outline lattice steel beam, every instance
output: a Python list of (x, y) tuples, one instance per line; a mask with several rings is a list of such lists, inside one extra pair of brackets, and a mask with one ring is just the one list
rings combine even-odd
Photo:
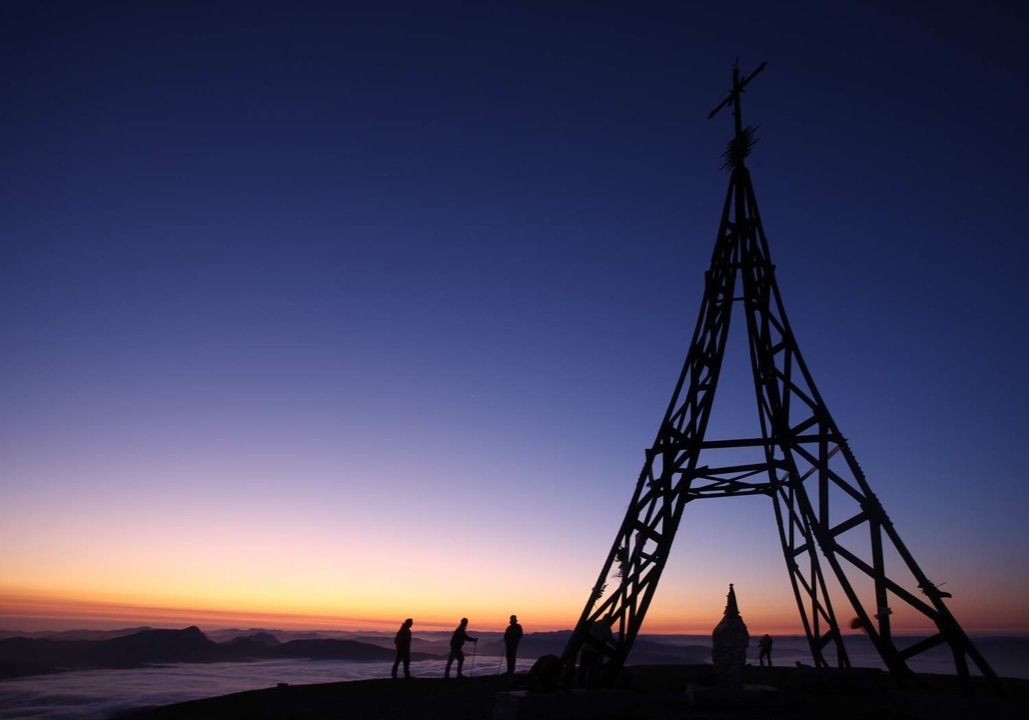
[[(913, 675), (906, 661), (939, 645), (949, 645), (959, 677), (969, 680), (968, 660), (1003, 693), (995, 674), (950, 613), (938, 588), (928, 579), (901, 540), (824, 403), (797, 345), (780, 295), (749, 172), (744, 162), (757, 140), (752, 128), (742, 126), (740, 99), (745, 86), (765, 67), (764, 63), (743, 81), (736, 67), (729, 96), (711, 112), (712, 117), (725, 106), (733, 109), (735, 134), (724, 155), (730, 177), (699, 315), (687, 356), (653, 445), (649, 449), (625, 517), (562, 657), (570, 668), (584, 645), (590, 645), (606, 659), (609, 680), (623, 665), (652, 601), (686, 505), (693, 500), (763, 494), (771, 498), (788, 574), (815, 666), (830, 666), (824, 650), (832, 647), (837, 667), (850, 668), (850, 659), (832, 599), (843, 600), (856, 616), (850, 625), (865, 632), (889, 669), (900, 677)], [(746, 326), (761, 437), (714, 440), (705, 437), (719, 378), (733, 307), (741, 304)], [(938, 629), (935, 635), (898, 649), (891, 629), (891, 601), (924, 616)], [(708, 454), (727, 450), (760, 451), (760, 461), (703, 462)], [(611, 622), (612, 639), (602, 640), (590, 630), (597, 624)]]

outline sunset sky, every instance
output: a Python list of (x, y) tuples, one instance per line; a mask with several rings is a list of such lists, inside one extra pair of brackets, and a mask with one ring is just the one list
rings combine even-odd
[[(0, 30), (4, 95), (0, 251), (0, 629), (118, 627), (130, 624), (390, 629), (410, 615), (421, 629), (450, 628), (464, 615), (477, 630), (501, 629), (514, 612), (529, 632), (573, 627), (615, 535), (689, 345), (728, 179), (719, 157), (732, 132), (730, 115), (706, 116), (726, 94), (737, 56), (744, 71), (770, 63), (744, 96), (745, 118), (761, 136), (749, 163), (790, 321), (815, 381), (900, 534), (928, 575), (955, 595), (949, 606), (969, 632), (1029, 632), (1029, 408), (1027, 295), (1029, 23), (1019, 3), (183, 2), (5, 4)], [(751, 632), (801, 632), (768, 499), (741, 498), (690, 504), (643, 632), (711, 632), (732, 581)], [(757, 419), (741, 340), (731, 345), (713, 436)]]

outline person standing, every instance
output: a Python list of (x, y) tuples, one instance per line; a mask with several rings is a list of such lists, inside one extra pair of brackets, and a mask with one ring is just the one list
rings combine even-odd
[(773, 641), (769, 634), (765, 634), (758, 642), (758, 646), (760, 650), (759, 657), (759, 663), (763, 668), (766, 658), (768, 662), (768, 667), (772, 666), (771, 652)]
[(413, 619), (408, 618), (402, 624), (395, 637), (396, 657), (392, 667), (392, 678), (397, 680), (399, 664), (403, 663), (404, 677), (410, 679), (410, 654), (412, 638), (412, 633), (411, 628), (413, 624)]
[(467, 634), (466, 630), (468, 623), (468, 618), (462, 618), (459, 625), (455, 630), (450, 641), (450, 651), (447, 662), (444, 677), (449, 678), (452, 664), (455, 659), (457, 660), (457, 678), (464, 678), (462, 670), (465, 656), (462, 649), (465, 642), (469, 642), (477, 643), (477, 638), (472, 637)]
[(507, 662), (507, 674), (512, 675), (515, 671), (516, 655), (519, 642), (523, 636), (523, 630), (515, 615), (511, 615), (509, 625), (505, 631), (503, 639), (505, 646), (505, 654)]

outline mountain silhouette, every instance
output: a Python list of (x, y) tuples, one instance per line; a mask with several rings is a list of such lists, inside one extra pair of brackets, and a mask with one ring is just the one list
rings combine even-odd
[(234, 638), (228, 641), (228, 644), (236, 643), (242, 641), (248, 641), (269, 646), (273, 646), (281, 644), (278, 638), (273, 634), (266, 632), (255, 632), (248, 635)]
[(298, 658), (329, 659), (341, 659), (371, 661), (392, 661), (396, 652), (379, 646), (350, 640), (317, 639), (315, 640), (295, 640), (284, 644), (275, 649), (277, 657)]
[[(152, 663), (187, 662), (217, 662), (268, 659), (310, 659), (364, 661), (392, 661), (395, 651), (383, 647), (350, 640), (313, 639), (280, 643), (272, 634), (259, 632), (222, 643), (212, 642), (198, 627), (192, 626), (181, 630), (147, 630), (107, 640), (95, 641), (19, 637), (0, 640), (0, 678), (78, 669), (136, 667)], [(439, 656), (425, 653), (412, 653), (412, 660), (430, 659)]]
[(6, 630), (0, 630), (0, 640), (12, 638), (36, 638), (68, 641), (73, 640), (86, 640), (93, 641), (110, 639), (153, 629), (147, 625), (137, 627), (108, 630), (76, 629), (57, 631), (45, 631), (29, 632)]
[(201, 662), (213, 659), (218, 653), (218, 645), (207, 638), (199, 628), (191, 626), (182, 630), (150, 630), (95, 643), (89, 643), (85, 657), (86, 664), (98, 667), (128, 667), (151, 662)]
[(262, 657), (271, 649), (282, 644), (273, 634), (263, 632), (259, 632), (244, 636), (236, 637), (219, 644), (228, 659), (242, 659)]

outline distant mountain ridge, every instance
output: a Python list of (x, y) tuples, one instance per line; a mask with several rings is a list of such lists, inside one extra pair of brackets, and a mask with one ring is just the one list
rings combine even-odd
[(31, 632), (17, 631), (0, 629), (0, 640), (12, 638), (33, 638), (63, 640), (105, 640), (154, 629), (150, 625), (109, 630), (83, 629), (76, 629), (56, 631), (50, 630)]
[[(75, 631), (0, 639), (0, 678), (95, 668), (132, 668), (157, 663), (195, 663), (287, 659), (344, 660), (359, 662), (391, 662), (395, 655), (391, 635), (354, 634), (361, 639), (326, 638), (317, 633), (302, 633), (300, 638), (283, 642), (272, 632), (259, 629), (214, 631), (215, 636), (226, 639), (216, 643), (196, 626), (177, 630), (142, 629), (117, 631)], [(710, 644), (670, 644), (642, 636), (637, 639), (629, 658), (633, 664), (704, 663), (710, 660)], [(571, 634), (570, 630), (525, 634), (517, 652), (521, 658), (533, 658), (548, 654), (561, 654)], [(447, 633), (431, 632), (432, 639), (414, 637), (412, 645), (412, 661), (445, 658), (449, 650)], [(499, 633), (475, 633), (480, 640), (475, 649), (481, 655), (499, 656), (503, 654), (503, 642)], [(98, 632), (103, 639), (91, 640), (77, 639), (83, 632), (88, 638), (90, 632)]]
[[(0, 640), (0, 678), (61, 671), (100, 668), (130, 668), (156, 663), (188, 662), (192, 663), (304, 658), (361, 661), (390, 661), (395, 657), (392, 649), (351, 640), (320, 639), (298, 640), (282, 643), (271, 634), (258, 632), (219, 643), (213, 642), (197, 627), (191, 626), (181, 630), (145, 630), (104, 640), (69, 640), (33, 637), (17, 637)], [(438, 655), (414, 652), (412, 660), (433, 659)]]

